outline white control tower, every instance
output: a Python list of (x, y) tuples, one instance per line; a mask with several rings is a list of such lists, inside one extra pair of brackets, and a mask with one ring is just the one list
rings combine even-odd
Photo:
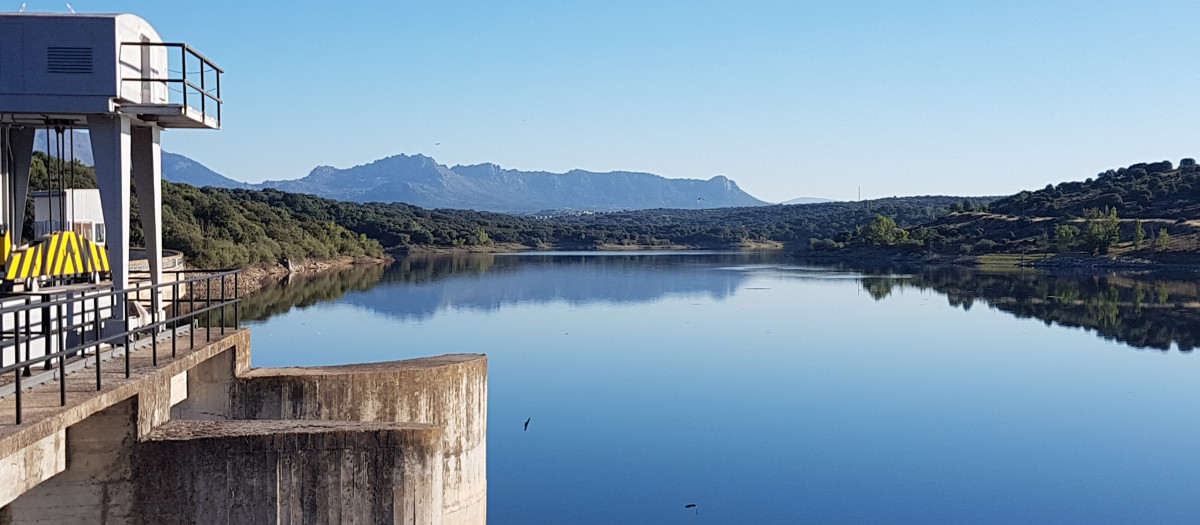
[(173, 128), (221, 128), (220, 68), (186, 44), (164, 42), (151, 25), (137, 15), (125, 14), (0, 13), (0, 224), (12, 232), (12, 243), (19, 243), (24, 217), (36, 129), (85, 129), (89, 131), (107, 233), (114, 288), (123, 289), (128, 286), (131, 184), (135, 187), (153, 283), (161, 283), (161, 130)]

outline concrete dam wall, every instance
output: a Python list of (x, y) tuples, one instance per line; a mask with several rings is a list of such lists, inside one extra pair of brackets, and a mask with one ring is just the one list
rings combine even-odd
[(103, 523), (170, 524), (335, 523), (486, 524), (486, 455), (487, 359), (481, 354), (458, 354), (394, 362), (311, 368), (250, 369), (249, 330), (238, 330), (152, 369), (139, 368), (131, 379), (113, 384), (14, 432), (0, 435), (0, 474), (6, 482), (18, 475), (27, 485), (0, 491), (0, 523)]

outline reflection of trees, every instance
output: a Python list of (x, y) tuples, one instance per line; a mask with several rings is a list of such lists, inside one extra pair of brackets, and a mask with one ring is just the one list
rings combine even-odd
[(1174, 342), (1185, 353), (1200, 345), (1200, 287), (1194, 282), (1112, 276), (1067, 276), (1030, 272), (1011, 274), (981, 274), (964, 268), (922, 268), (907, 277), (871, 277), (862, 279), (862, 288), (878, 300), (900, 287), (928, 289), (947, 296), (949, 304), (969, 309), (975, 301), (981, 301), (992, 307), (1022, 318), (1037, 318), (1046, 323), (1094, 330), (1105, 339), (1117, 340), (1138, 348), (1169, 349)]
[[(504, 302), (560, 299), (585, 302), (598, 300), (633, 301), (654, 299), (668, 293), (706, 291), (722, 297), (731, 293), (744, 275), (720, 272), (684, 272), (689, 268), (710, 268), (714, 265), (734, 266), (771, 262), (779, 256), (771, 253), (712, 253), (678, 252), (667, 256), (633, 252), (596, 252), (587, 254), (526, 254), (516, 255), (467, 253), (419, 254), (401, 258), (389, 266), (366, 266), (308, 275), (295, 275), (288, 281), (268, 285), (243, 299), (242, 310), (244, 320), (263, 320), (291, 309), (339, 299), (351, 292), (372, 292), (356, 296), (353, 300), (362, 306), (398, 315), (419, 318), (430, 315), (447, 304), (493, 308)], [(390, 290), (385, 285), (399, 285)]]
[(322, 301), (332, 301), (340, 298), (349, 292), (369, 289), (378, 283), (385, 267), (374, 265), (348, 268), (313, 274), (298, 274), (276, 283), (269, 284), (242, 299), (241, 310), (243, 319), (254, 321), (264, 320), (272, 316), (284, 313), (294, 307), (306, 308)]

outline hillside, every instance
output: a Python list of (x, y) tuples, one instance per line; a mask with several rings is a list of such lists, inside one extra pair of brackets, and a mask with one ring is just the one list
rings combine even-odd
[(1126, 168), (1108, 170), (1082, 182), (1065, 182), (1032, 192), (1024, 191), (993, 203), (989, 211), (1006, 215), (1040, 217), (1082, 217), (1086, 208), (1115, 208), (1120, 216), (1132, 218), (1195, 218), (1200, 215), (1200, 168), (1193, 159), (1185, 158), (1176, 169), (1170, 161), (1134, 164)]
[[(164, 248), (182, 251), (190, 263), (200, 268), (221, 268), (260, 264), (271, 264), (287, 259), (324, 258), (347, 256), (381, 256), (382, 248), (378, 242), (328, 221), (321, 221), (281, 208), (274, 208), (245, 199), (236, 199), (216, 188), (198, 189), (190, 185), (167, 182), (163, 184), (163, 236)], [(41, 152), (35, 152), (31, 165), (30, 190), (48, 188), (47, 165), (49, 159)], [(71, 186), (77, 188), (96, 188), (94, 168), (76, 162), (74, 167), (75, 179)], [(132, 211), (131, 244), (141, 245), (143, 237), (135, 196)], [(26, 206), (25, 226), (22, 236), (27, 243), (33, 236), (33, 205)], [(56, 159), (49, 162), (53, 174), (61, 169)]]
[(1123, 260), (1151, 260), (1192, 264), (1200, 261), (1200, 202), (1200, 167), (1189, 157), (1175, 167), (1168, 161), (1144, 163), (1107, 171), (1081, 182), (1065, 182), (999, 199), (985, 206), (959, 207), (953, 213), (916, 226), (904, 228), (874, 228), (875, 222), (862, 231), (849, 233), (836, 239), (844, 246), (903, 246), (910, 250), (917, 248), (940, 254), (975, 255), (993, 253), (1030, 254), (1054, 254), (1067, 252), (1118, 257)]
[(812, 237), (828, 237), (865, 224), (877, 212), (886, 212), (901, 218), (903, 224), (914, 224), (944, 215), (951, 204), (962, 200), (955, 197), (917, 197), (884, 199), (859, 203), (835, 203), (788, 206), (770, 206), (698, 210), (662, 209), (606, 213), (581, 214), (543, 219), (527, 216), (465, 210), (441, 209), (430, 210), (401, 203), (353, 203), (273, 190), (248, 190), (205, 188), (206, 192), (226, 195), (238, 201), (259, 202), (269, 207), (289, 210), (293, 215), (332, 222), (376, 240), (386, 247), (489, 245), (493, 243), (512, 243), (531, 247), (552, 246), (573, 248), (678, 246), (729, 248), (748, 242), (806, 242)]

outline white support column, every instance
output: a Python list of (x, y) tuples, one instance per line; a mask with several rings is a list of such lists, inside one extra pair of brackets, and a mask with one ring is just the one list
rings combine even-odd
[(4, 162), (7, 172), (3, 173), (4, 178), (3, 214), (0, 218), (13, 231), (12, 240), (15, 245), (19, 245), (25, 216), (25, 209), (28, 193), (31, 163), (35, 137), (35, 129), (31, 127), (8, 127), (7, 141), (0, 149), (4, 155), (11, 155), (12, 163)]
[[(115, 289), (127, 289), (129, 284), (128, 270), (130, 225), (131, 137), (131, 125), (128, 117), (116, 115), (94, 115), (88, 117), (89, 132), (92, 145), (98, 187), (101, 197), (107, 236), (107, 244)], [(119, 319), (125, 318), (125, 312), (121, 309), (113, 316)]]
[(133, 126), (132, 131), (132, 175), (139, 206), (139, 212), (145, 240), (145, 247), (153, 284), (162, 284), (161, 254), (162, 224), (161, 210), (162, 194), (160, 130), (157, 126)]

